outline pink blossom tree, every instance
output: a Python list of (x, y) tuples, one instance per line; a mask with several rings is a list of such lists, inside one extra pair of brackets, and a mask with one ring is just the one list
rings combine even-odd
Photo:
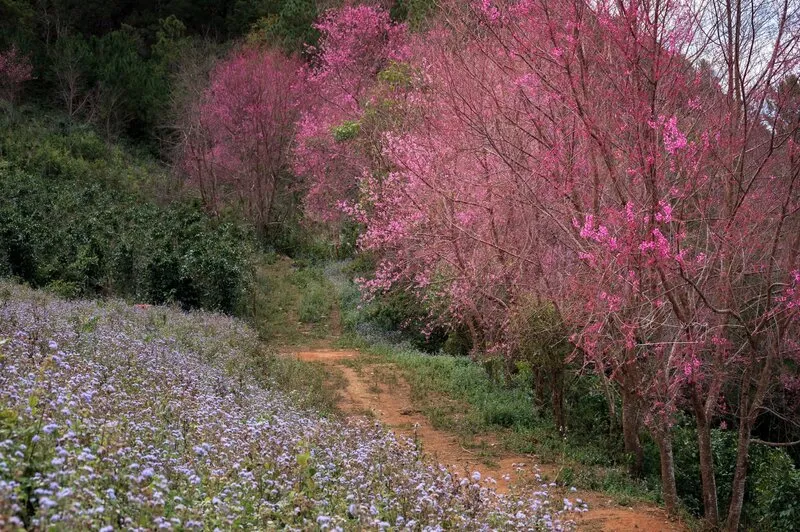
[(307, 69), (305, 81), (309, 94), (309, 104), (299, 121), (294, 167), (296, 173), (307, 177), (309, 190), (306, 199), (306, 210), (313, 219), (329, 222), (342, 219), (341, 206), (358, 198), (357, 182), (364, 176), (385, 170), (380, 145), (380, 132), (386, 127), (387, 109), (380, 104), (386, 99), (376, 93), (380, 73), (406, 57), (406, 27), (391, 22), (388, 12), (380, 8), (362, 5), (328, 10), (315, 26), (321, 35), (313, 64)]
[[(515, 340), (508, 319), (523, 296), (549, 302), (575, 333), (573, 341), (600, 374), (611, 376), (623, 393), (623, 424), (633, 452), (639, 419), (644, 420), (660, 445), (664, 498), (671, 512), (677, 507), (671, 439), (672, 415), (687, 397), (696, 415), (706, 516), (712, 524), (718, 520), (709, 427), (724, 387), (732, 382), (740, 388), (738, 457), (727, 527), (736, 530), (740, 519), (751, 431), (781, 361), (796, 351), (798, 309), (794, 303), (799, 247), (796, 124), (787, 102), (772, 89), (798, 65), (796, 8), (783, 3), (763, 20), (763, 7), (716, 5), (721, 20), (698, 17), (691, 2), (669, 1), (656, 4), (634, 0), (614, 3), (481, 2), (473, 9), (451, 8), (444, 39), (416, 60), (427, 83), (416, 97), (423, 117), (383, 141), (392, 173), (362, 181), (368, 192), (358, 212), (367, 226), (361, 245), (380, 251), (384, 259), (369, 287), (381, 290), (405, 278), (448, 302), (450, 315), (469, 324), (485, 349), (512, 352)], [(716, 48), (730, 72), (712, 72), (702, 60)], [(747, 16), (763, 25), (761, 33), (724, 24)]]
[(180, 166), (200, 192), (207, 208), (216, 213), (223, 203), (233, 202), (243, 208), (262, 233), (266, 233), (273, 222), (276, 198), (292, 179), (290, 169), (295, 127), (303, 95), (300, 85), (300, 62), (277, 51), (255, 48), (245, 48), (235, 52), (212, 70), (210, 82), (200, 101), (196, 102), (182, 128), (184, 138)]
[(23, 84), (32, 79), (32, 75), (33, 69), (28, 57), (21, 55), (16, 46), (12, 45), (10, 48), (0, 53), (0, 100), (5, 100), (13, 104), (22, 88)]

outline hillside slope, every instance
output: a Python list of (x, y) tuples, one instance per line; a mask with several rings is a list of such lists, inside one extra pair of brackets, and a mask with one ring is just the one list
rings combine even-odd
[(266, 377), (251, 374), (263, 354), (254, 333), (240, 321), (209, 313), (185, 313), (161, 307), (130, 306), (118, 301), (68, 302), (15, 285), (3, 284), (0, 288), (0, 529), (57, 527), (69, 529), (222, 528), (358, 529), (394, 526), (401, 529), (484, 528), (565, 529), (563, 502), (552, 502), (544, 490), (523, 498), (499, 495), (444, 468), (423, 461), (411, 441), (398, 439), (373, 422), (329, 418), (298, 406), (298, 398), (282, 392)]

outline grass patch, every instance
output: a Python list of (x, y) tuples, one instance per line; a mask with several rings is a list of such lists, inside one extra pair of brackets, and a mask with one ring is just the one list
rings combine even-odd
[[(402, 369), (411, 389), (412, 400), (421, 405), (423, 411), (438, 419), (443, 428), (450, 428), (469, 424), (472, 433), (513, 427), (526, 428), (532, 427), (541, 422), (531, 399), (523, 390), (507, 388), (489, 379), (483, 368), (465, 358), (442, 355), (427, 355), (412, 349), (395, 348), (387, 345), (377, 345), (367, 348), (367, 352), (389, 360)], [(466, 406), (467, 424), (459, 423), (457, 419), (447, 419), (463, 413)]]
[(338, 390), (345, 389), (346, 381), (341, 373), (332, 373), (320, 364), (302, 361), (290, 356), (284, 356), (269, 352), (263, 354), (257, 359), (250, 362), (256, 371), (266, 376), (274, 383), (275, 387), (294, 399), (301, 407), (313, 409), (327, 415), (339, 412), (337, 405), (339, 401)]
[[(517, 378), (510, 384), (493, 379), (484, 367), (467, 357), (425, 353), (413, 347), (407, 338), (395, 331), (387, 331), (362, 309), (357, 288), (346, 278), (347, 263), (328, 265), (326, 272), (339, 293), (342, 318), (346, 331), (338, 340), (337, 347), (359, 349), (363, 356), (345, 363), (359, 372), (364, 366), (390, 362), (396, 364), (408, 384), (415, 407), (426, 416), (434, 427), (457, 435), (462, 445), (489, 460), (501, 452), (535, 455), (542, 463), (557, 464), (559, 484), (604, 492), (620, 501), (659, 501), (660, 491), (657, 472), (648, 475), (645, 480), (634, 480), (627, 474), (618, 436), (614, 436), (608, 425), (605, 399), (598, 383), (589, 377), (581, 377), (571, 384), (575, 392), (565, 399), (569, 424), (565, 437), (560, 434), (550, 416), (537, 406), (532, 381)], [(486, 437), (496, 445), (486, 445)]]
[(338, 311), (335, 291), (325, 277), (321, 268), (311, 265), (296, 263), (290, 258), (273, 254), (264, 254), (260, 258), (256, 267), (254, 288), (251, 293), (247, 305), (246, 313), (250, 321), (264, 341), (277, 346), (306, 346), (338, 334)]
[[(502, 451), (534, 455), (543, 462), (559, 465), (558, 478), (547, 479), (563, 485), (603, 492), (625, 505), (643, 501), (660, 503), (660, 490), (657, 475), (641, 480), (631, 478), (608, 444), (607, 437), (595, 440), (596, 435), (568, 433), (562, 437), (549, 417), (543, 415), (535, 405), (532, 389), (521, 386), (508, 386), (492, 379), (482, 366), (465, 357), (425, 354), (411, 347), (380, 342), (369, 342), (355, 335), (346, 335), (340, 342), (340, 346), (360, 349), (365, 355), (345, 363), (358, 371), (369, 365), (390, 362), (397, 365), (410, 387), (412, 401), (436, 428), (456, 434), (465, 448), (469, 448), (483, 459), (490, 461)], [(497, 446), (486, 445), (486, 435), (496, 439)]]
[(299, 289), (300, 295), (298, 310), (298, 315), (300, 322), (308, 324), (320, 324), (331, 318), (331, 314), (334, 307), (335, 300), (333, 292), (320, 269), (309, 267), (294, 271), (290, 281)]

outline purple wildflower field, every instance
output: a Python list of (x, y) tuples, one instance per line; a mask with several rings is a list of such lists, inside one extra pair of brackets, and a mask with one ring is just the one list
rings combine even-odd
[(250, 377), (244, 355), (261, 348), (254, 332), (237, 319), (204, 312), (187, 313), (163, 307), (138, 308), (119, 301), (61, 301), (41, 292), (6, 283), (0, 284), (0, 528), (128, 530), (175, 529), (263, 529), (324, 530), (383, 529), (390, 530), (487, 529), (570, 530), (570, 502), (551, 498), (545, 485), (536, 493), (500, 495), (471, 478), (423, 460), (412, 441), (398, 438), (371, 421), (330, 417), (299, 407), (296, 398)]

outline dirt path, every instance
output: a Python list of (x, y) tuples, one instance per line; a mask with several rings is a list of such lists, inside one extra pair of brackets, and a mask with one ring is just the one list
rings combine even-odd
[[(461, 446), (455, 436), (434, 428), (423, 414), (413, 407), (409, 386), (390, 363), (353, 364), (359, 357), (358, 351), (344, 350), (316, 349), (293, 353), (300, 359), (332, 366), (342, 373), (347, 383), (342, 395), (341, 407), (343, 411), (352, 415), (366, 415), (375, 417), (391, 430), (420, 441), (424, 452), (440, 463), (450, 466), (462, 472), (480, 471), (483, 478), (491, 477), (495, 480), (499, 491), (507, 491), (511, 483), (532, 481), (534, 473), (541, 472), (553, 477), (556, 472), (553, 468), (536, 464), (530, 456), (506, 454), (492, 460), (493, 467), (489, 467), (474, 453)], [(578, 497), (589, 503), (590, 511), (577, 516), (578, 530), (589, 531), (683, 531), (683, 527), (669, 520), (662, 509), (645, 505), (624, 508), (603, 494), (581, 490), (577, 493), (564, 494), (571, 499)]]

